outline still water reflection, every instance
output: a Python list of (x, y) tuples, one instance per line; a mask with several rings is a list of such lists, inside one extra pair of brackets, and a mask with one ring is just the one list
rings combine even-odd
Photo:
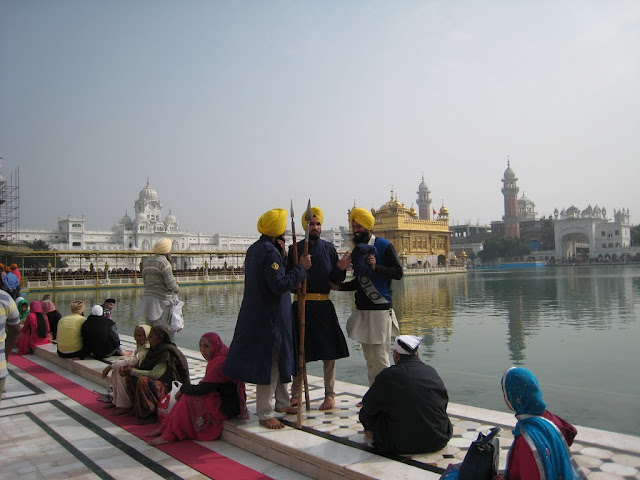
[[(529, 368), (539, 377), (549, 409), (580, 425), (640, 435), (640, 378), (638, 344), (640, 337), (640, 266), (610, 266), (564, 267), (508, 272), (471, 272), (467, 274), (407, 277), (394, 285), (394, 304), (402, 332), (423, 336), (426, 341), (420, 356), (440, 372), (449, 390), (451, 401), (499, 410), (506, 411), (500, 388), (500, 376), (509, 365), (521, 365)], [(177, 344), (196, 350), (201, 333), (212, 330), (218, 332), (227, 344), (231, 341), (243, 293), (242, 284), (184, 287), (181, 297), (186, 303), (184, 308), (186, 329), (177, 335)], [(67, 315), (71, 299), (83, 299), (87, 304), (100, 303), (109, 295), (119, 300), (113, 313), (121, 332), (131, 335), (135, 325), (134, 310), (142, 290), (119, 289), (110, 291), (59, 292), (53, 297), (60, 311)], [(338, 362), (338, 379), (366, 385), (366, 370), (359, 345), (348, 340), (351, 356)], [(332, 295), (343, 330), (353, 305), (353, 293), (333, 291)], [(310, 374), (321, 375), (320, 361), (309, 365)]]

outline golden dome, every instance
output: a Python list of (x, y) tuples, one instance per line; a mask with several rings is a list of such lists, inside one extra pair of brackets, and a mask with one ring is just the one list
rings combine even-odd
[[(397, 195), (394, 195), (394, 193), (392, 190), (391, 193), (390, 200), (380, 207), (377, 211), (378, 214), (404, 215), (408, 210), (406, 206), (402, 202), (398, 201)], [(372, 212), (375, 216), (376, 211), (372, 207)]]

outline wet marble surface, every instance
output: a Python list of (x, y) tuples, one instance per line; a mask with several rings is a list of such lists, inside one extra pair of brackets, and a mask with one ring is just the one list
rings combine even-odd
[[(110, 478), (131, 480), (132, 478), (159, 479), (204, 479), (209, 477), (157, 448), (148, 445), (145, 440), (112, 423), (109, 419), (95, 413), (51, 386), (10, 364), (10, 372), (0, 406), (0, 446), (3, 453), (0, 457), (0, 479), (89, 479)], [(256, 478), (280, 478), (288, 480), (304, 480), (308, 477), (218, 439), (218, 441), (202, 443), (205, 447), (256, 471)], [(63, 369), (31, 354), (28, 359), (89, 390), (103, 390), (90, 379)], [(215, 477), (230, 480), (238, 480), (234, 475)]]
[[(407, 478), (437, 479), (448, 464), (461, 462), (470, 444), (480, 432), (486, 433), (492, 426), (500, 426), (500, 467), (504, 468), (506, 455), (513, 438), (511, 433), (515, 420), (512, 414), (450, 403), (449, 412), (454, 428), (453, 438), (443, 450), (429, 454), (397, 456), (382, 456), (377, 454), (364, 435), (358, 419), (358, 402), (366, 391), (367, 387), (336, 381), (336, 407), (326, 412), (318, 410), (324, 391), (321, 378), (309, 376), (310, 409), (302, 411), (302, 429), (295, 428), (297, 415), (280, 416), (287, 426), (284, 430), (272, 431), (259, 426), (255, 414), (255, 385), (247, 385), (248, 407), (252, 414), (249, 420), (234, 420), (226, 423), (222, 438), (224, 442), (206, 442), (202, 445), (214, 444), (223, 451), (234, 453), (241, 463), (252, 462), (273, 478)], [(578, 434), (571, 450), (577, 462), (589, 478), (626, 479), (640, 479), (640, 438), (578, 426)], [(183, 349), (189, 362), (193, 382), (202, 379), (206, 365), (198, 352)], [(92, 372), (82, 373), (83, 369), (103, 368), (92, 364), (83, 365), (83, 360), (71, 368), (85, 379), (96, 379)], [(26, 398), (31, 394), (27, 391), (18, 389), (14, 394)], [(262, 459), (270, 462), (268, 466), (259, 465)], [(130, 343), (132, 338), (122, 336), (126, 343)], [(4, 399), (11, 402), (11, 392)], [(78, 469), (73, 461), (69, 460), (69, 464)], [(3, 399), (2, 412), (7, 407)], [(22, 465), (27, 469), (33, 465)]]

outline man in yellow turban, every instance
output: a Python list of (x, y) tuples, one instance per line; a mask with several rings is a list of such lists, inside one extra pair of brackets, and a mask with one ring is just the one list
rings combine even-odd
[(256, 411), (261, 425), (271, 429), (279, 429), (285, 427), (275, 416), (274, 410), (279, 413), (295, 413), (296, 409), (290, 405), (289, 395), (286, 386), (295, 370), (293, 343), (290, 291), (307, 276), (307, 271), (311, 266), (311, 255), (303, 256), (297, 266), (287, 270), (284, 258), (285, 252), (285, 236), (287, 212), (282, 209), (273, 209), (262, 215), (257, 224), (258, 231), (262, 234), (261, 238), (248, 248), (245, 261), (245, 283), (244, 294), (234, 334), (223, 369), (226, 375), (237, 380), (256, 384)]
[(278, 237), (284, 234), (286, 229), (287, 213), (285, 209), (273, 209), (264, 213), (259, 219), (257, 225), (258, 232), (269, 237)]
[(370, 211), (363, 208), (358, 207), (354, 207), (349, 214), (349, 222), (352, 226), (354, 221), (360, 226), (369, 231), (372, 230), (375, 223), (375, 219)]
[[(349, 356), (347, 344), (338, 320), (334, 305), (329, 298), (330, 283), (339, 284), (345, 280), (346, 272), (337, 267), (338, 256), (334, 245), (320, 238), (322, 229), (323, 213), (319, 207), (312, 207), (310, 220), (306, 218), (306, 211), (302, 219), (303, 229), (309, 224), (309, 252), (313, 259), (313, 264), (309, 271), (305, 309), (305, 357), (307, 362), (319, 360), (323, 361), (325, 397), (318, 410), (329, 410), (335, 406), (335, 394), (334, 389), (336, 364), (335, 360)], [(297, 298), (293, 305), (293, 318), (295, 327), (298, 327), (298, 303)], [(288, 266), (294, 265), (293, 248), (289, 247)], [(294, 389), (292, 403), (298, 403), (296, 384), (295, 380), (291, 388)], [(304, 239), (298, 242), (297, 251), (300, 256), (304, 250)], [(295, 328), (297, 339), (299, 334)]]
[(351, 253), (344, 256), (338, 263), (338, 268), (345, 269), (352, 262), (354, 270), (354, 280), (339, 285), (340, 291), (355, 291), (356, 309), (347, 321), (347, 332), (349, 337), (361, 343), (364, 356), (367, 364), (369, 385), (372, 385), (378, 373), (390, 366), (389, 347), (391, 341), (399, 332), (397, 321), (392, 305), (392, 297), (391, 282), (402, 278), (403, 272), (396, 252), (392, 244), (387, 240), (373, 235), (372, 230), (376, 221), (370, 211), (354, 206), (349, 216), (355, 247)]
[(148, 326), (163, 325), (171, 331), (172, 339), (175, 332), (171, 329), (169, 320), (171, 315), (173, 296), (179, 294), (179, 286), (173, 274), (172, 266), (169, 260), (169, 254), (171, 250), (172, 242), (170, 238), (164, 238), (157, 241), (153, 247), (153, 256), (144, 257), (142, 264), (142, 273), (145, 289), (136, 311), (136, 316), (145, 318)]

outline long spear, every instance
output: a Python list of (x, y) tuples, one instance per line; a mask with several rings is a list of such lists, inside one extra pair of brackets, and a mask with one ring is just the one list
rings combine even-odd
[[(301, 428), (302, 419), (301, 412), (302, 383), (303, 385), (302, 374), (303, 370), (306, 366), (304, 362), (304, 356), (301, 356), (302, 362), (299, 357), (299, 364), (298, 371), (296, 375), (296, 389), (298, 401), (297, 418), (297, 428)], [(299, 260), (298, 255), (297, 240), (296, 236), (294, 214), (293, 203), (291, 200), (290, 210), (293, 247), (293, 264), (297, 265)], [(298, 301), (298, 321), (300, 326), (300, 301), (302, 297), (301, 292), (301, 287), (296, 285), (296, 294)], [(304, 344), (302, 347), (302, 352), (304, 349)], [(304, 310), (301, 314), (304, 315)]]
[[(303, 367), (302, 371), (304, 384), (305, 396), (306, 410), (310, 411), (310, 401), (306, 365), (306, 357), (304, 348), (305, 344), (305, 319), (306, 301), (307, 279), (306, 277), (302, 283), (301, 294), (299, 298), (298, 305), (300, 314), (300, 360)], [(305, 215), (306, 224), (305, 227), (305, 239), (303, 256), (308, 255), (309, 247), (309, 225), (312, 217), (311, 210), (311, 204), (309, 198)], [(299, 386), (299, 396), (301, 393), (301, 389)], [(300, 408), (298, 410), (300, 413)]]

